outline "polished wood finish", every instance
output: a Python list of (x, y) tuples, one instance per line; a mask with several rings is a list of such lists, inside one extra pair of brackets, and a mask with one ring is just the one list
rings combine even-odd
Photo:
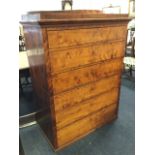
[[(97, 45), (92, 44), (90, 49), (90, 46), (84, 47), (79, 47), (72, 49), (63, 50), (63, 52), (52, 52), (52, 50), (50, 50), (50, 60), (54, 63), (51, 63), (51, 66), (53, 73), (62, 72), (60, 71), (66, 70), (72, 68), (78, 67), (94, 63), (101, 61), (108, 60), (112, 58), (116, 58), (123, 57), (122, 51), (124, 50), (124, 46), (123, 46), (122, 42), (116, 42), (114, 43), (101, 44)], [(67, 61), (64, 61), (65, 60)]]
[[(74, 106), (72, 105), (79, 103), (77, 102), (81, 102), (86, 99), (96, 95), (107, 91), (113, 88), (118, 87), (119, 87), (119, 75), (114, 75), (116, 76), (113, 76), (99, 80), (93, 83), (88, 84), (77, 88), (75, 88), (69, 91), (63, 92), (65, 93), (58, 94), (54, 96), (55, 104), (55, 108), (56, 112), (58, 109), (59, 111), (69, 107), (70, 106)], [(116, 83), (113, 83), (114, 82)]]
[[(101, 27), (93, 29), (84, 28), (82, 29), (73, 29), (65, 30), (65, 29), (62, 31), (58, 30), (48, 31), (49, 47), (50, 48), (68, 47), (77, 45), (100, 42), (102, 41), (104, 44), (105, 40), (107, 43), (108, 41), (123, 40), (125, 39), (124, 35), (121, 35), (126, 31), (126, 27), (122, 26), (113, 26), (113, 28), (109, 27)], [(85, 36), (86, 37), (81, 37), (81, 35)], [(117, 32), (120, 31), (120, 33)], [(56, 39), (59, 38), (59, 40)]]
[(118, 15), (104, 14), (100, 11), (92, 10), (77, 11), (52, 11), (30, 12), (26, 15), (23, 16), (23, 20), (21, 23), (23, 24), (27, 50), (33, 86), (37, 101), (40, 106), (40, 110), (37, 114), (36, 118), (41, 127), (56, 150), (61, 148), (81, 138), (96, 129), (96, 128), (106, 124), (117, 118), (118, 112), (121, 73), (123, 68), (123, 59), (124, 55), (128, 21), (130, 20), (127, 15)]
[(100, 110), (94, 113), (93, 113), (87, 117), (75, 122), (72, 124), (67, 126), (67, 127), (57, 131), (59, 132), (57, 133), (58, 137), (58, 145), (61, 146), (65, 145), (65, 144), (69, 143), (75, 139), (81, 136), (86, 134), (92, 130), (93, 130), (98, 127), (102, 125), (101, 124), (103, 125), (112, 120), (115, 118), (116, 118), (116, 110), (117, 104), (112, 104), (114, 105), (111, 105), (106, 108)]
[(81, 103), (77, 103), (70, 107), (70, 106), (67, 108), (65, 108), (62, 110), (57, 111), (56, 118), (57, 126), (55, 126), (59, 129), (60, 129), (80, 119), (85, 117), (94, 112), (96, 112), (101, 109), (111, 104), (113, 104), (117, 102), (118, 98), (118, 88), (114, 88), (105, 93), (104, 92), (90, 98), (80, 102)]
[[(118, 61), (115, 60), (106, 62), (107, 61), (101, 62), (96, 63), (98, 64), (91, 64), (90, 66), (86, 66), (81, 68), (76, 69), (67, 71), (68, 72), (63, 72), (54, 76), (53, 77), (52, 82), (49, 82), (51, 87), (51, 83), (52, 83), (53, 87), (53, 91), (55, 94), (61, 92), (66, 91), (70, 89), (74, 89), (72, 88), (77, 87), (93, 82), (94, 82), (99, 79), (115, 74), (116, 72), (119, 73), (121, 68), (122, 68), (122, 59), (118, 59), (120, 60)], [(73, 76), (70, 76), (71, 75)]]

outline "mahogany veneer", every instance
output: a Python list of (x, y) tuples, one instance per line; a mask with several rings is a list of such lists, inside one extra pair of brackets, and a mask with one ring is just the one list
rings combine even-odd
[(40, 111), (37, 116), (37, 120), (43, 130), (53, 145), (55, 149), (59, 149), (86, 135), (98, 127), (106, 124), (117, 118), (118, 113), (118, 109), (120, 86), (120, 79), (123, 66), (123, 60), (126, 42), (127, 28), (127, 23), (130, 20), (127, 15), (104, 14), (99, 11), (85, 10), (83, 11), (46, 11), (30, 12), (23, 16), (21, 22), (23, 26), (26, 40), (26, 47), (28, 51), (28, 56), (34, 91), (39, 105), (40, 105)]

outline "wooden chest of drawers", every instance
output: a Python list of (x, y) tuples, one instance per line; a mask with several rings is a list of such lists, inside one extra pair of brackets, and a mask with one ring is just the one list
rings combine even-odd
[(126, 15), (106, 15), (99, 11), (90, 11), (56, 11), (51, 12), (47, 11), (37, 12), (30, 12), (26, 15), (23, 16), (23, 21), (21, 22), (24, 28), (24, 32), (26, 41), (26, 47), (28, 51), (28, 57), (29, 61), (33, 87), (40, 110), (36, 118), (38, 122), (50, 141), (53, 145), (55, 149), (59, 149), (86, 135), (98, 127), (106, 124), (117, 118), (119, 98), (121, 73), (123, 66), (123, 60), (126, 42), (127, 26), (129, 19)]

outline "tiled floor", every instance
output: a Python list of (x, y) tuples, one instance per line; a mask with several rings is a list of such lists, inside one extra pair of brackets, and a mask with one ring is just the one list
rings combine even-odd
[(25, 155), (134, 155), (135, 142), (134, 140), (135, 134), (134, 136), (135, 120), (135, 104), (134, 97), (135, 99), (134, 85), (134, 81), (124, 77), (122, 81), (121, 92), (120, 101), (119, 116), (117, 120), (110, 124), (100, 128), (95, 131), (82, 139), (76, 142), (64, 149), (55, 153), (51, 147), (42, 133), (41, 130), (38, 125), (34, 125), (26, 128), (20, 129), (20, 133), (21, 139), (25, 153)]

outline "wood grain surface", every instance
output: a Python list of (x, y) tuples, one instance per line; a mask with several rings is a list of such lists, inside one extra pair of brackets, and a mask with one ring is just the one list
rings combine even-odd
[(53, 92), (54, 94), (62, 92), (88, 83), (93, 82), (99, 79), (103, 78), (107, 76), (113, 75), (116, 73), (120, 73), (122, 69), (123, 65), (122, 63), (123, 59), (122, 58), (120, 59), (116, 59), (110, 60), (106, 62), (99, 63), (91, 65), (77, 69), (71, 70), (67, 72), (61, 73), (54, 76), (53, 77), (50, 82), (53, 87)]
[(125, 40), (126, 38), (127, 37), (123, 35), (126, 31), (126, 26), (120, 26), (114, 27), (114, 26), (112, 27), (104, 27), (96, 28), (78, 29), (72, 29), (66, 30), (66, 29), (62, 31), (63, 30), (55, 31), (48, 31), (49, 48), (59, 48), (78, 45), (89, 43), (104, 41), (118, 40), (119, 39)]
[[(67, 70), (71, 68), (74, 68), (86, 65), (93, 63), (99, 62), (115, 58), (119, 58), (124, 56), (124, 41), (120, 42), (112, 42), (106, 43), (94, 44), (84, 47), (78, 47), (55, 52), (52, 49), (50, 52), (51, 67), (53, 72), (53, 74), (59, 73), (62, 71)], [(91, 49), (90, 47), (91, 45)]]
[(35, 94), (35, 97), (40, 109), (36, 116), (37, 121), (45, 134), (56, 150), (64, 147), (83, 137), (93, 131), (97, 128), (110, 122), (117, 118), (119, 105), (121, 74), (123, 67), (123, 60), (126, 42), (127, 29), (127, 25), (130, 18), (126, 15), (104, 14), (100, 11), (94, 10), (95, 11), (85, 10), (82, 11), (79, 10), (75, 11), (69, 11), (65, 12), (61, 11), (40, 11), (30, 12), (23, 16), (23, 21), (21, 22), (24, 28), (24, 33), (26, 41), (26, 45), (32, 80), (33, 89)]
[(118, 99), (118, 88), (114, 88), (104, 93), (101, 93), (95, 96), (83, 101), (78, 103), (73, 106), (66, 108), (61, 111), (58, 111), (56, 114), (57, 129), (60, 129), (72, 123), (73, 123), (78, 120), (87, 116), (92, 113), (94, 113), (103, 108), (112, 104), (117, 103)]
[(104, 78), (96, 82), (73, 89), (70, 91), (65, 92), (59, 95), (59, 94), (55, 96), (54, 95), (55, 109), (56, 112), (61, 110), (66, 109), (71, 106), (78, 103), (78, 102), (82, 102), (82, 101), (87, 99), (91, 97), (107, 91), (113, 89), (111, 88), (119, 87), (120, 83), (120, 75), (116, 75), (105, 78)]
[(69, 143), (75, 139), (79, 137), (83, 136), (88, 132), (89, 132), (94, 129), (101, 125), (101, 124), (105, 124), (111, 120), (113, 120), (116, 116), (116, 110), (117, 104), (113, 104), (106, 108), (104, 108), (97, 112), (92, 114), (88, 117), (87, 117), (75, 122), (74, 124), (69, 125), (66, 127), (60, 130), (58, 130), (58, 146), (65, 145), (63, 144)]

